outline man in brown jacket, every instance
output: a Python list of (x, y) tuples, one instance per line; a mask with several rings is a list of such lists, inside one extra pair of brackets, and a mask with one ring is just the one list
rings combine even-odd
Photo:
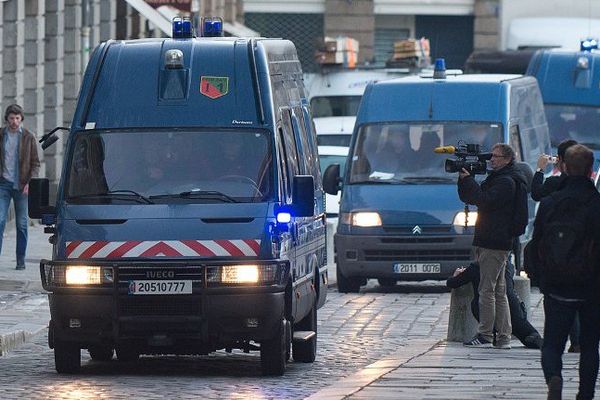
[(2, 247), (2, 236), (6, 223), (10, 201), (14, 201), (16, 227), (17, 231), (16, 256), (17, 261), (16, 270), (25, 269), (25, 257), (28, 235), (27, 231), (28, 219), (28, 185), (31, 178), (37, 176), (40, 167), (35, 136), (21, 125), (25, 117), (22, 107), (16, 104), (12, 104), (7, 107), (4, 115), (5, 125), (0, 132), (0, 252)]

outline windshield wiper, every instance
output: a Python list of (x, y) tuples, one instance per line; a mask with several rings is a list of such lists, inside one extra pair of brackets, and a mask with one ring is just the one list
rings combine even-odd
[(231, 197), (223, 193), (218, 191), (206, 190), (194, 190), (190, 191), (186, 191), (175, 194), (168, 194), (154, 195), (149, 197), (151, 199), (179, 198), (192, 199), (219, 199), (225, 202), (233, 203), (237, 203), (238, 201)]
[(401, 179), (388, 179), (384, 180), (370, 179), (372, 180), (354, 181), (350, 183), (353, 184), (404, 184), (417, 184), (413, 181)]
[(150, 199), (132, 190), (113, 190), (102, 193), (86, 194), (76, 196), (72, 196), (67, 199), (69, 200), (73, 200), (89, 198), (113, 198), (121, 200), (132, 200), (136, 201), (140, 203), (149, 204), (155, 204)]
[(412, 182), (453, 182), (456, 180), (450, 177), (430, 176), (425, 176), (421, 177), (417, 176), (408, 176), (401, 179)]

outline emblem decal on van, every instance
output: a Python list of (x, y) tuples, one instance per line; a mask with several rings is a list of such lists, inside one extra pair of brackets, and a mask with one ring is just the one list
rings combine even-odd
[(238, 239), (236, 240), (192, 240), (132, 241), (76, 241), (66, 242), (66, 255), (67, 259), (82, 258), (95, 258), (116, 259), (126, 257), (192, 257), (203, 256), (207, 257), (224, 256), (259, 256), (261, 240), (249, 239)]
[(202, 76), (200, 84), (200, 93), (212, 99), (216, 99), (225, 95), (228, 93), (228, 83), (229, 77)]

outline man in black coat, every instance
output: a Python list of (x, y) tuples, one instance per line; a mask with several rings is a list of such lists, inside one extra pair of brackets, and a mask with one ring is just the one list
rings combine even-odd
[[(534, 249), (532, 254), (538, 254), (540, 258), (550, 258), (556, 252), (547, 250), (549, 239), (544, 239), (545, 227), (557, 222), (562, 223), (562, 216), (567, 215), (573, 223), (573, 230), (583, 224), (582, 242), (575, 240), (573, 246), (585, 244), (585, 258), (576, 265), (590, 267), (585, 273), (575, 273), (571, 267), (560, 270), (560, 279), (556, 279), (557, 270), (549, 270), (547, 266), (553, 259), (537, 261), (532, 273), (539, 275), (540, 289), (544, 295), (545, 322), (544, 327), (544, 342), (542, 350), (542, 367), (548, 387), (548, 399), (560, 399), (562, 391), (562, 358), (568, 334), (578, 311), (581, 325), (580, 340), (579, 390), (577, 400), (593, 399), (599, 366), (600, 312), (600, 241), (600, 196), (590, 178), (594, 161), (593, 151), (580, 144), (569, 147), (565, 154), (565, 166), (567, 175), (560, 190), (542, 200), (536, 216), (532, 241)], [(562, 230), (560, 236), (556, 235), (561, 244), (568, 243)], [(566, 261), (581, 253), (572, 253), (579, 248), (575, 246)], [(566, 206), (571, 206), (569, 214), (565, 214)], [(570, 212), (577, 212), (578, 218), (571, 216)]]
[[(518, 296), (514, 288), (513, 276), (515, 272), (512, 263), (508, 262), (505, 270), (506, 292), (510, 310), (512, 328), (512, 332), (527, 348), (542, 349), (543, 340), (538, 331), (531, 325), (527, 319), (527, 311), (524, 304)], [(478, 289), (480, 278), (479, 264), (475, 263), (471, 263), (467, 268), (458, 268), (452, 276), (446, 280), (446, 285), (451, 288), (457, 288), (469, 283), (472, 284), (474, 295), (471, 304), (471, 310), (475, 319), (479, 322), (479, 300)]]
[(480, 320), (477, 335), (471, 340), (463, 344), (473, 347), (492, 347), (494, 326), (497, 332), (495, 348), (510, 349), (511, 330), (510, 312), (506, 293), (505, 266), (515, 239), (512, 221), (518, 207), (527, 209), (527, 200), (523, 198), (524, 204), (517, 204), (517, 185), (527, 186), (527, 181), (524, 175), (515, 165), (515, 152), (508, 144), (498, 143), (492, 147), (492, 155), (490, 163), (493, 172), (479, 185), (466, 169), (459, 173), (458, 192), (460, 199), (467, 204), (476, 205), (478, 210), (473, 243), (475, 256), (480, 268), (479, 300)]
[(564, 169), (564, 158), (566, 150), (577, 143), (575, 140), (570, 139), (562, 142), (558, 145), (557, 152), (557, 158), (556, 163), (557, 167), (560, 172), (560, 175), (548, 177), (549, 178), (544, 179), (544, 173), (545, 169), (550, 162), (550, 157), (544, 154), (540, 155), (537, 163), (537, 167), (531, 185), (531, 196), (534, 201), (539, 201), (544, 197), (554, 192), (560, 188), (566, 176)]

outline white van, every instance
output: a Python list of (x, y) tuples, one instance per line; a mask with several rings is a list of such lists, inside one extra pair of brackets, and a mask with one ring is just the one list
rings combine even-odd
[(369, 83), (380, 81), (396, 77), (400, 74), (406, 74), (409, 70), (383, 69), (374, 69), (370, 70), (337, 70), (314, 75), (306, 79), (308, 94), (316, 130), (318, 143), (321, 146), (349, 146), (357, 112), (363, 92)]

